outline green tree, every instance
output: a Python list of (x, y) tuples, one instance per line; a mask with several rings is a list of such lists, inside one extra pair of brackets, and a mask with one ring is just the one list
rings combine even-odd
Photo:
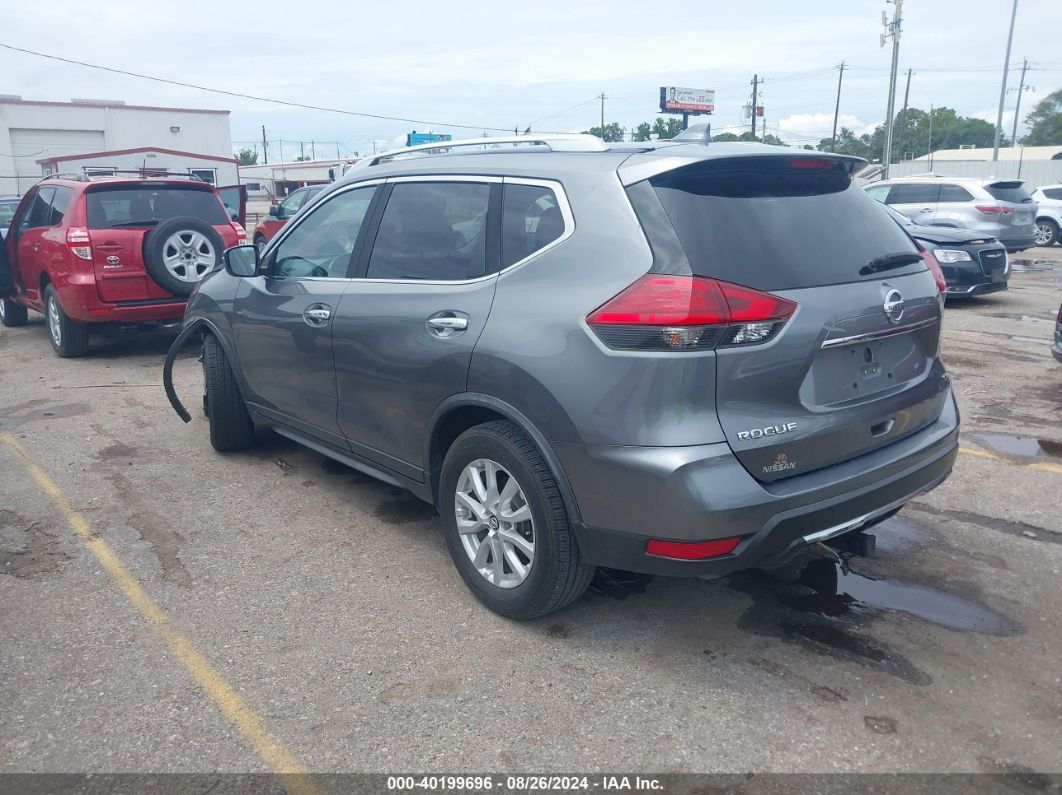
[(681, 119), (673, 117), (666, 118), (662, 117), (657, 117), (653, 123), (651, 128), (651, 132), (658, 135), (660, 139), (670, 139), (682, 132), (682, 123)]
[(1030, 131), (1022, 140), (1023, 144), (1028, 146), (1049, 145), (1062, 145), (1062, 88), (1055, 91), (1040, 101), (1024, 120), (1030, 125)]
[(613, 122), (605, 125), (604, 130), (599, 126), (588, 129), (582, 132), (601, 138), (604, 142), (623, 142), (626, 136), (624, 128), (617, 122)]
[(240, 149), (236, 154), (236, 157), (240, 165), (257, 165), (258, 153), (255, 149), (245, 147)]
[[(902, 111), (894, 118), (891, 162), (924, 156), (930, 151), (930, 131), (932, 131), (932, 150), (959, 148), (961, 146), (990, 147), (994, 144), (994, 125), (982, 119), (960, 116), (954, 109), (942, 107), (933, 109), (931, 122), (929, 112), (916, 108), (908, 108), (906, 114)], [(881, 161), (885, 142), (885, 124), (879, 124), (871, 133), (858, 136), (847, 128), (842, 127), (838, 133), (836, 144), (831, 147), (831, 138), (823, 138), (816, 147), (821, 151), (829, 151), (861, 157), (870, 161)]]
[(765, 136), (759, 133), (754, 136), (749, 130), (739, 135), (731, 132), (726, 132), (713, 136), (712, 140), (716, 142), (761, 142), (769, 145), (782, 146), (788, 146), (781, 139), (769, 133)]
[(647, 122), (642, 122), (637, 126), (634, 137), (634, 141), (640, 142), (649, 141), (652, 130), (651, 125)]

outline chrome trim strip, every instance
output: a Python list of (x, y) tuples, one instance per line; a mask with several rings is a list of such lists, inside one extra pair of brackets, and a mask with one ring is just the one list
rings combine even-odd
[(868, 333), (826, 340), (822, 343), (821, 348), (825, 349), (899, 335), (929, 327), (938, 323), (940, 318), (930, 318), (907, 326), (890, 328)]
[(801, 540), (807, 544), (811, 544), (829, 539), (856, 529), (893, 510), (907, 503), (916, 497), (933, 489), (947, 478), (946, 473), (919, 490), (873, 511), (821, 531), (815, 532), (802, 537)]

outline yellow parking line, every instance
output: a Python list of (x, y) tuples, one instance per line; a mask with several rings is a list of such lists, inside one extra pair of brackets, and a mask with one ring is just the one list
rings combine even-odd
[(271, 771), (281, 776), (281, 782), (290, 795), (318, 795), (322, 792), (299, 760), (266, 727), (264, 718), (252, 709), (214, 666), (185, 636), (175, 629), (167, 615), (154, 601), (114, 551), (97, 533), (50, 476), (30, 458), (25, 449), (9, 434), (0, 433), (0, 440), (19, 459), (35, 482), (61, 512), (69, 525), (97, 559), (101, 566), (147, 623), (215, 705), (250, 744)]
[(1018, 462), (1006, 457), (989, 452), (965, 447), (960, 447), (959, 451), (964, 454), (1000, 461), (1008, 464), (1021, 466), (1062, 475), (1062, 465), (1045, 462)]

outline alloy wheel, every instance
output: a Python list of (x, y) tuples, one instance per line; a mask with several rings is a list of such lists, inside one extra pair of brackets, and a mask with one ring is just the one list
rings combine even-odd
[(62, 331), (58, 304), (54, 297), (49, 299), (47, 309), (47, 322), (49, 331), (52, 339), (56, 347), (62, 346)]
[(1053, 233), (1051, 226), (1045, 223), (1041, 223), (1036, 225), (1036, 236), (1035, 241), (1037, 245), (1042, 246), (1047, 244), (1051, 240)]
[(163, 262), (168, 272), (181, 281), (193, 283), (197, 282), (215, 266), (216, 260), (215, 248), (208, 238), (199, 232), (192, 230), (180, 230), (167, 237), (162, 249)]
[(463, 548), (477, 571), (490, 583), (504, 589), (514, 589), (526, 580), (534, 563), (536, 543), (534, 524), (525, 493), (515, 477), (495, 461), (483, 458), (470, 462), (462, 472), (457, 484), (455, 503), (457, 526)]

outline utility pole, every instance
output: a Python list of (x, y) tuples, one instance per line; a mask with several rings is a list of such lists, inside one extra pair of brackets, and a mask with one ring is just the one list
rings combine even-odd
[(266, 136), (266, 129), (264, 125), (262, 125), (262, 138), (263, 156), (264, 164), (268, 164), (268, 144)]
[(933, 157), (932, 138), (933, 112), (933, 105), (931, 104), (929, 113), (928, 134), (928, 144), (927, 151), (929, 158), (929, 168), (932, 172), (932, 161)]
[(1010, 57), (1018, 0), (1013, 0), (1012, 11), (1006, 49), (1000, 95), (994, 139), (993, 162), (998, 161), (998, 158), (1002, 132), (1002, 121), (1006, 90)]
[(602, 140), (606, 139), (605, 138), (605, 116), (604, 105), (606, 97), (605, 93), (603, 91), (600, 96), (601, 104), (601, 118), (600, 127)]
[(753, 140), (757, 139), (756, 138), (757, 116), (758, 106), (757, 102), (758, 86), (761, 81), (758, 80), (758, 75), (754, 74), (754, 78), (751, 82), (752, 88), (751, 131)]
[(831, 139), (831, 151), (836, 151), (836, 142), (839, 113), (839, 106), (841, 94), (842, 83), (844, 71), (846, 66), (843, 60), (839, 66), (839, 74), (835, 107), (835, 111), (833, 125), (833, 131)]
[(912, 71), (910, 67), (907, 76), (905, 93), (903, 109), (900, 116), (899, 128), (899, 160), (902, 162), (904, 158), (904, 152), (903, 145), (906, 126), (909, 95)]
[(337, 161), (342, 159), (340, 155), (340, 144), (337, 140), (336, 145), (336, 150), (337, 154), (336, 157)]
[(1025, 78), (1028, 67), (1027, 57), (1023, 62), (1019, 87), (1018, 89), (1012, 135), (1012, 147), (1017, 146), (1017, 131), (1020, 113), (1020, 108), (1023, 91), (1026, 90), (1025, 83)]
[(300, 160), (301, 160), (305, 159), (304, 146), (304, 142), (300, 141), (299, 143), (300, 147)]
[(880, 36), (880, 46), (884, 48), (886, 39), (891, 36), (893, 45), (890, 78), (889, 91), (885, 124), (885, 141), (882, 159), (882, 178), (888, 178), (888, 171), (891, 160), (893, 129), (893, 117), (898, 66), (899, 43), (901, 38), (902, 10), (903, 0), (885, 0), (894, 4), (894, 14), (891, 22), (887, 20), (885, 11), (882, 15), (882, 22), (887, 31)]
[(311, 160), (316, 160), (315, 151), (315, 142), (311, 140)]

